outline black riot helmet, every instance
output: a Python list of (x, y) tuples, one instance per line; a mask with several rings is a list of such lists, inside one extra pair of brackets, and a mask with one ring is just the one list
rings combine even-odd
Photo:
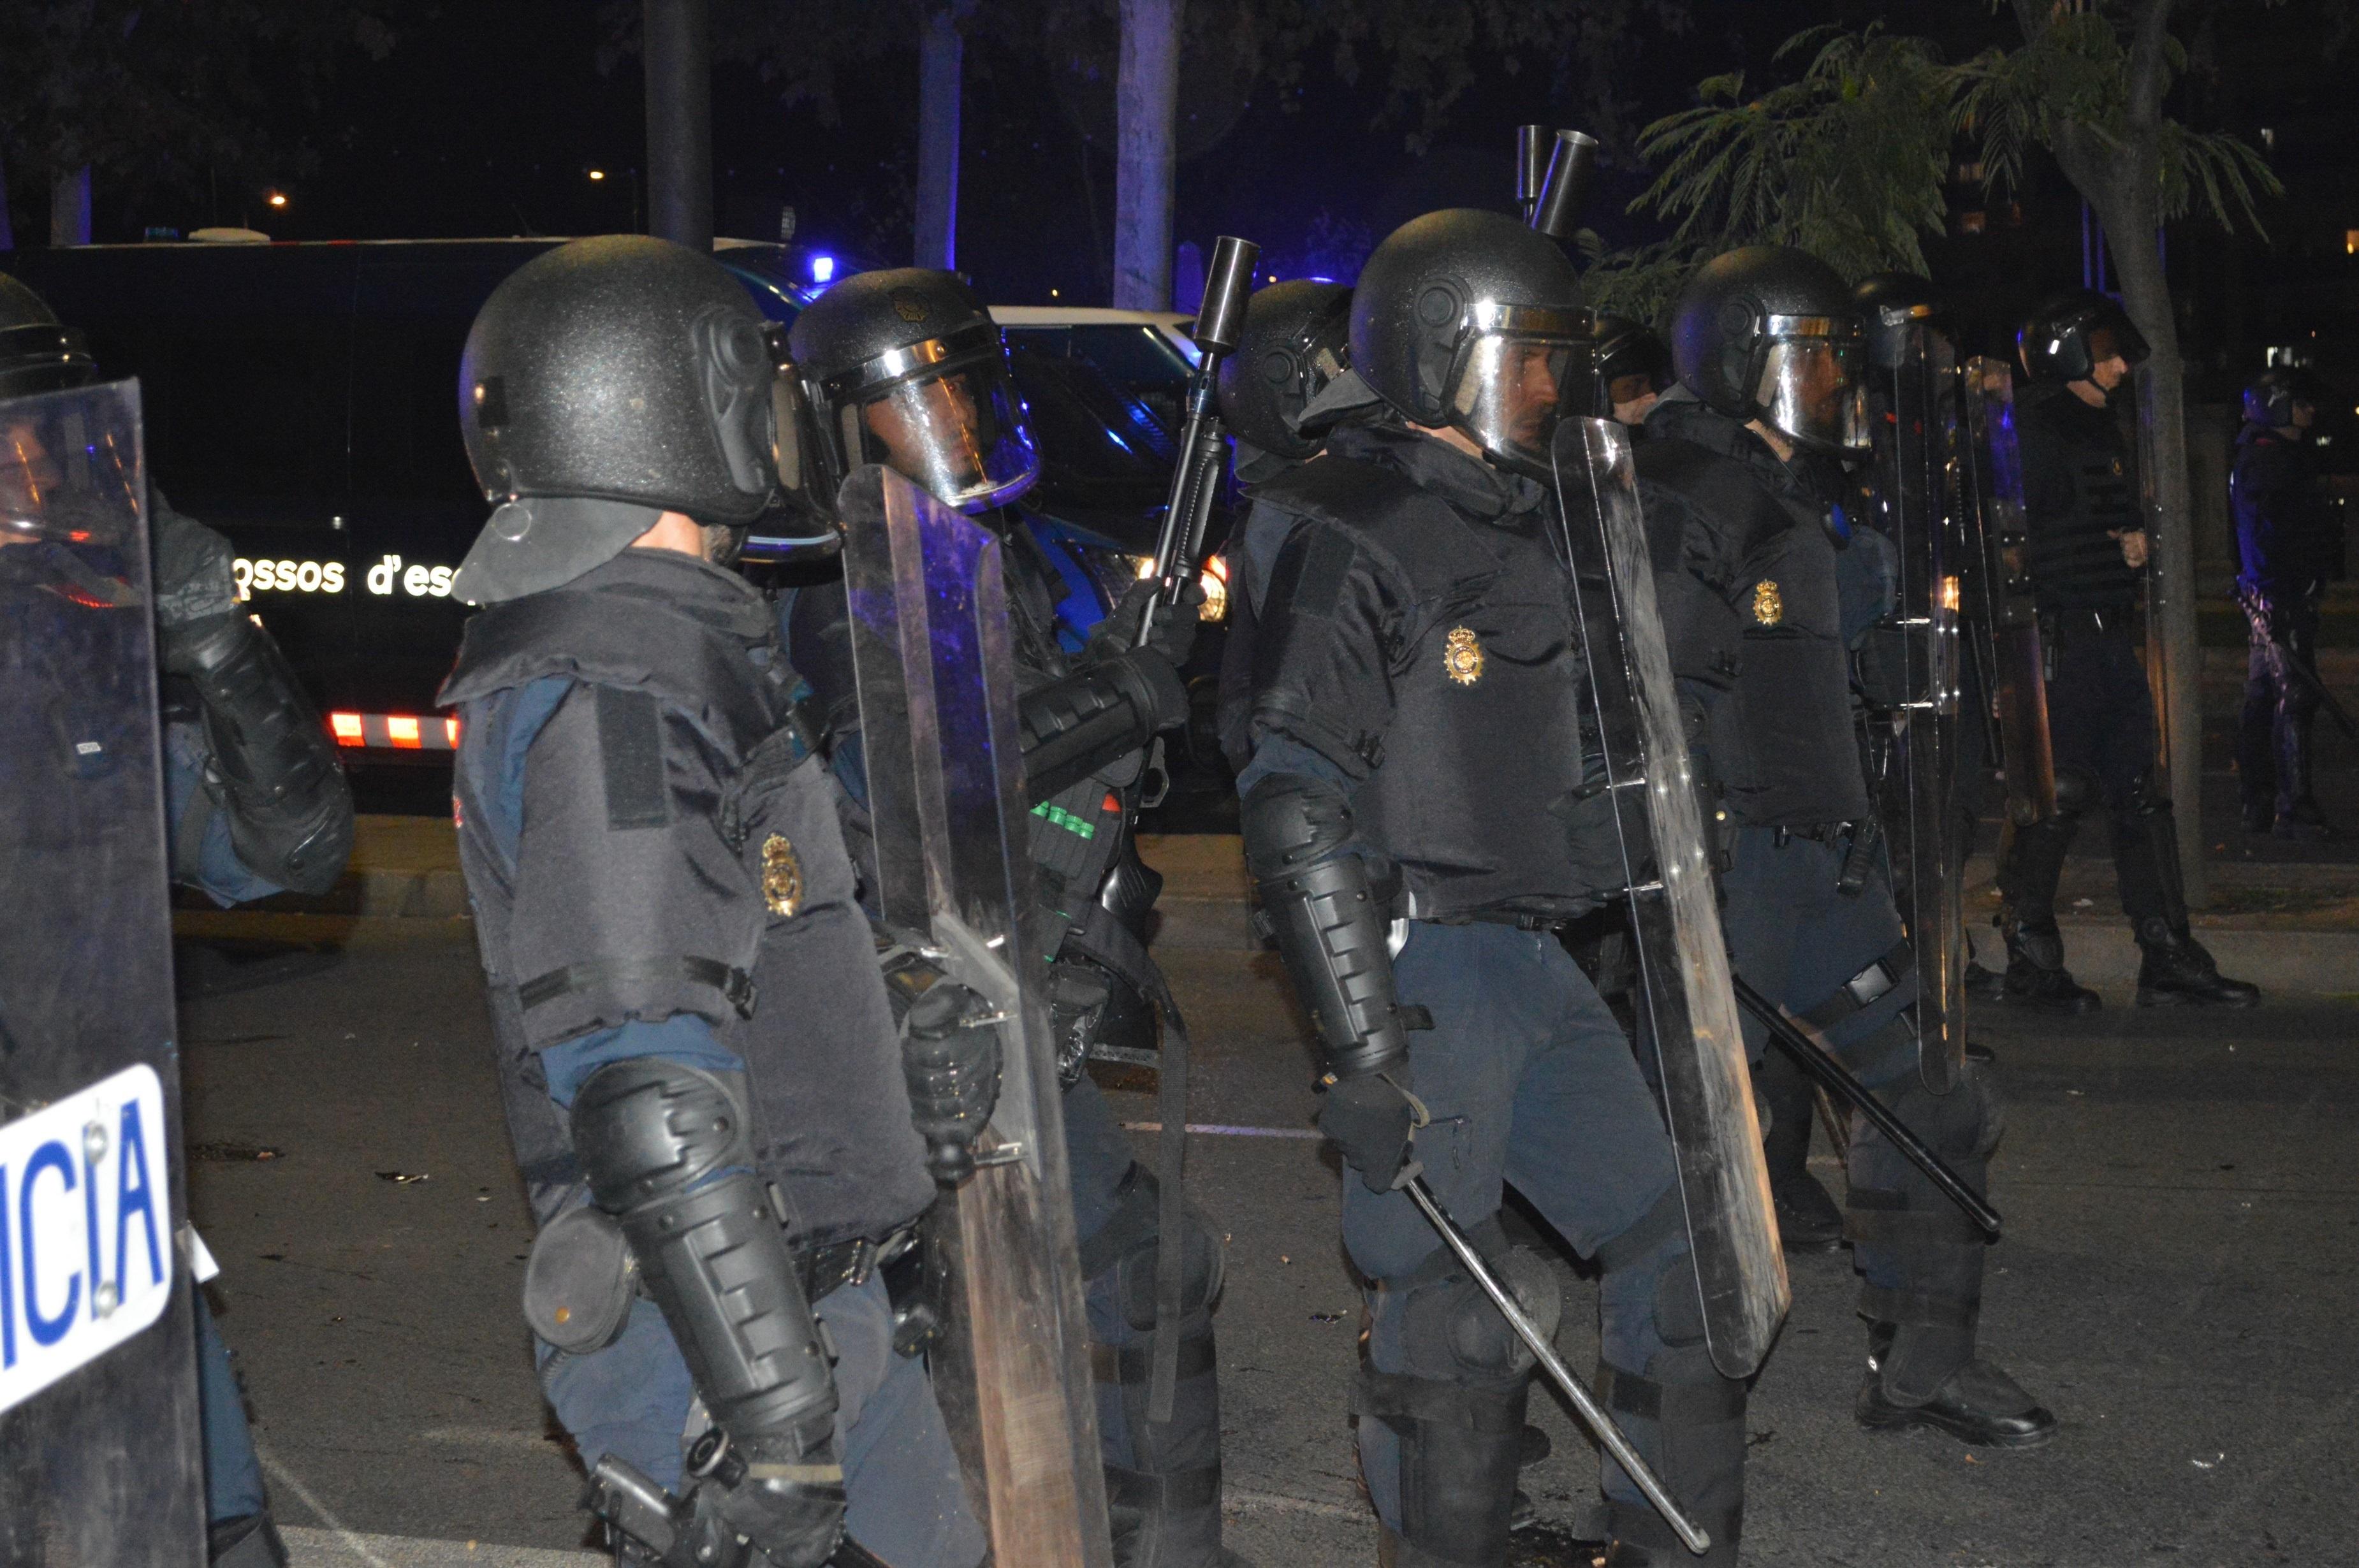
[(1015, 392), (999, 330), (971, 287), (952, 272), (905, 267), (855, 275), (832, 287), (796, 319), (790, 340), (837, 481), (865, 462), (890, 466), (948, 503), (973, 514), (1016, 500), (1038, 480), (1039, 461), (1025, 408)]
[(1379, 244), (1364, 265), (1353, 297), (1350, 331), (1351, 367), (1386, 405), (1415, 425), (1456, 427), (1505, 467), (1545, 472), (1553, 427), (1562, 416), (1589, 414), (1593, 393), (1593, 319), (1582, 304), (1577, 275), (1559, 243), (1503, 214), (1469, 208), (1431, 212), (1402, 226)]
[(1923, 330), (1940, 319), (1942, 304), (1930, 280), (1897, 271), (1875, 274), (1859, 284), (1853, 294), (1867, 341), (1869, 362), (1881, 369), (1895, 369), (1924, 351)]
[(1679, 381), (1709, 406), (1738, 421), (1759, 420), (1806, 449), (1840, 455), (1863, 452), (1868, 444), (1862, 371), (1864, 343), (1849, 289), (1832, 268), (1800, 250), (1760, 244), (1727, 252), (1705, 264), (1688, 283), (1675, 310), (1670, 348)]
[(778, 374), (766, 323), (744, 288), (713, 259), (651, 236), (613, 235), (575, 241), (530, 261), (497, 287), (476, 318), (464, 346), (458, 389), (462, 434), (478, 481), (495, 509), (461, 569), (453, 592), (471, 602), (494, 602), (554, 588), (615, 557), (668, 510), (730, 533), (729, 557), (753, 526), (821, 549), (832, 531), (811, 510), (821, 498), (781, 488), (803, 476), (790, 379)]
[(2051, 297), (2032, 314), (2017, 335), (2018, 351), (2027, 373), (2034, 381), (2066, 382), (2091, 380), (2097, 365), (2117, 355), (2133, 368), (2148, 357), (2149, 347), (2117, 301), (2093, 291), (2080, 288)]
[[(1598, 392), (1596, 406), (1602, 411), (1649, 393), (1659, 394), (1672, 384), (1669, 351), (1659, 337), (1645, 323), (1608, 313), (1597, 319), (1595, 332), (1595, 358)], [(1631, 382), (1625, 396), (1615, 397), (1616, 383)], [(1643, 378), (1644, 388), (1637, 387), (1633, 378)]]
[(36, 292), (12, 276), (0, 273), (0, 397), (13, 397), (85, 384), (96, 379), (97, 367), (80, 333), (61, 324), (49, 306)]
[(1222, 417), (1236, 438), (1275, 457), (1299, 461), (1317, 454), (1321, 443), (1299, 433), (1296, 427), (1306, 405), (1345, 368), (1353, 289), (1344, 285), (1298, 279), (1271, 284), (1249, 297), (1236, 347), (1220, 364), (1216, 380)]
[(2266, 370), (2245, 389), (2242, 399), (2244, 422), (2271, 428), (2287, 428), (2294, 426), (2296, 404), (2317, 405), (2317, 388), (2310, 378), (2296, 367), (2279, 365)]

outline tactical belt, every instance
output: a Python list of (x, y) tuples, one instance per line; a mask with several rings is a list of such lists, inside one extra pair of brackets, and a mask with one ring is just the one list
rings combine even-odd
[(1800, 1015), (1804, 1021), (1822, 1031), (1866, 1008), (1892, 991), (1914, 971), (1915, 957), (1912, 945), (1904, 939), (1849, 979), (1832, 997)]
[(1772, 829), (1773, 845), (1781, 849), (1793, 839), (1799, 838), (1832, 846), (1843, 841), (1850, 837), (1857, 824), (1848, 820), (1800, 826), (1778, 825)]
[(526, 1011), (571, 993), (602, 985), (659, 984), (681, 978), (719, 993), (743, 1019), (751, 1019), (756, 1009), (756, 987), (749, 972), (707, 958), (685, 956), (676, 957), (581, 963), (551, 970), (516, 988), (522, 1009)]
[(1678, 1425), (1708, 1425), (1740, 1421), (1746, 1411), (1747, 1385), (1742, 1380), (1716, 1377), (1709, 1383), (1670, 1384), (1660, 1382), (1602, 1361), (1598, 1364), (1595, 1396), (1617, 1413)]

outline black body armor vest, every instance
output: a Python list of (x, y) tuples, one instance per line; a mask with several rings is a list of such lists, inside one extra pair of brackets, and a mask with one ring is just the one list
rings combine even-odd
[(2141, 576), (2128, 566), (2112, 533), (2143, 528), (2130, 454), (2111, 410), (2084, 404), (2064, 385), (2044, 384), (2029, 390), (2020, 403), (2017, 419), (2025, 479), (2029, 564), (2038, 607), (2044, 613), (2082, 611), (2125, 615), (2137, 603)]
[[(1582, 715), (1587, 693), (1567, 574), (1551, 539), (1546, 503), (1479, 519), (1393, 466), (1331, 452), (1256, 489), (1255, 503), (1303, 520), (1279, 550), (1256, 633), (1253, 728), (1289, 735), (1361, 777), (1351, 802), (1358, 838), (1398, 871), (1408, 917), (1446, 922), (1512, 914), (1562, 918), (1589, 910), (1622, 886), (1611, 818), (1581, 794), (1588, 743)], [(1383, 606), (1375, 667), (1355, 667), (1362, 652), (1333, 634), (1338, 603), (1353, 589), (1372, 589)]]
[[(1748, 463), (1680, 437), (1660, 437), (1635, 449), (1643, 496), (1670, 492), (1684, 504), (1650, 506), (1650, 532), (1677, 512), (1712, 532), (1712, 549), (1686, 549), (1681, 541), (1658, 539), (1657, 570), (1693, 580), (1701, 568), (1723, 611), (1665, 616), (1673, 669), (1690, 680), (1726, 688), (1708, 712), (1709, 764), (1734, 817), (1743, 825), (1799, 827), (1862, 819), (1870, 811), (1853, 725), (1848, 663), (1843, 639), (1835, 546), (1824, 528), (1772, 492)], [(1668, 604), (1691, 598), (1686, 581), (1676, 580), (1662, 595)], [(1707, 672), (1728, 666), (1734, 633), (1734, 674), (1713, 681)]]
[[(781, 1190), (798, 1246), (886, 1236), (920, 1213), (933, 1198), (900, 1073), (897, 1036), (874, 962), (874, 943), (837, 822), (836, 795), (790, 701), (799, 683), (778, 647), (769, 608), (754, 589), (718, 568), (629, 552), (560, 589), (488, 608), (473, 617), (441, 700), (467, 715), (456, 784), (461, 849), (486, 976), (505, 1109), (538, 1219), (547, 1220), (580, 1179), (565, 1115), (549, 1100), (539, 1050), (590, 1030), (695, 1012), (746, 1063), (759, 1173)], [(515, 786), (500, 777), (506, 737), (477, 729), (478, 703), (553, 675), (574, 682), (560, 705), (595, 704), (598, 743), (593, 752), (530, 751), (531, 767), (583, 767), (600, 777), (563, 781), (606, 803), (606, 845), (568, 844), (561, 900), (540, 897), (522, 920), (514, 902), (520, 874), (487, 830), (489, 795)], [(572, 941), (567, 910), (596, 906), (625, 914), (602, 923), (610, 951)], [(647, 877), (648, 857), (688, 856), (689, 874)], [(637, 951), (611, 951), (616, 931), (637, 934)]]

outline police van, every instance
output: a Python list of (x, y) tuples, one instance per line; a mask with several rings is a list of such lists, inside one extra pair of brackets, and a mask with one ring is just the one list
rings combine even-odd
[[(85, 334), (104, 375), (141, 380), (151, 481), (179, 510), (223, 532), (236, 546), (238, 585), (281, 644), (354, 764), (449, 762), (458, 721), (437, 713), (432, 697), (453, 661), (468, 607), (450, 597), (451, 579), (488, 511), (464, 457), (455, 410), (460, 353), (474, 315), (499, 281), (563, 239), (271, 243), (241, 230), (241, 239), (0, 252), (0, 262)], [(1152, 549), (1175, 451), (1180, 404), (1194, 351), (1181, 317), (1126, 311), (1018, 308), (1002, 313), (1019, 392), (1031, 410), (1045, 470), (1028, 503), (1117, 571)], [(714, 252), (770, 319), (787, 323), (850, 265), (808, 245), (721, 239)]]

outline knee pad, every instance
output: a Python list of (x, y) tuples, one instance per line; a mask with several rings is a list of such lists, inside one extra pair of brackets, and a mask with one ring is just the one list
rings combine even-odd
[(1895, 1113), (1946, 1160), (1985, 1160), (1995, 1149), (2004, 1130), (2004, 1108), (1994, 1073), (1986, 1063), (1968, 1062), (1957, 1086), (1948, 1093), (1934, 1095), (1912, 1076), (1902, 1079), (1889, 1099)]
[[(1410, 1287), (1403, 1315), (1401, 1344), (1411, 1372), (1444, 1381), (1487, 1381), (1521, 1377), (1537, 1363), (1495, 1303), (1477, 1281), (1455, 1267), (1431, 1282)], [(1495, 1272), (1546, 1337), (1552, 1337), (1561, 1314), (1561, 1293), (1548, 1264), (1527, 1249), (1513, 1248), (1490, 1255)]]
[[(1187, 1207), (1181, 1235), (1175, 1243), (1183, 1248), (1180, 1311), (1183, 1320), (1209, 1312), (1217, 1302), (1224, 1279), (1224, 1249), (1208, 1216), (1191, 1205)], [(1158, 1280), (1162, 1247), (1169, 1244), (1155, 1230), (1114, 1263), (1115, 1290), (1125, 1319), (1134, 1330), (1148, 1331), (1158, 1326)]]
[(582, 1084), (570, 1113), (572, 1141), (599, 1207), (621, 1215), (648, 1202), (687, 1193), (731, 1166), (751, 1167), (754, 1159), (741, 1075), (734, 1087), (714, 1074), (658, 1056), (615, 1061), (599, 1068)]
[(2091, 774), (2076, 770), (2059, 770), (2055, 776), (2055, 795), (2058, 817), (2070, 821), (2078, 819), (2099, 799), (2101, 792), (2097, 782)]
[(1657, 1281), (1653, 1307), (1657, 1334), (1668, 1349), (1681, 1350), (1704, 1344), (1706, 1334), (1703, 1308), (1690, 1250), (1683, 1249), (1669, 1260)]

